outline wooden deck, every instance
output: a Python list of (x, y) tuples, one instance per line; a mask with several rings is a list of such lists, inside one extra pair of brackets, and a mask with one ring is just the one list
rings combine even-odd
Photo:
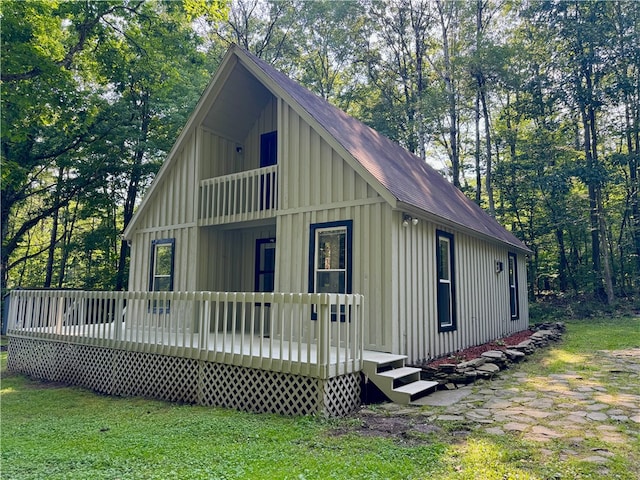
[[(173, 292), (81, 292), (59, 291), (17, 291), (12, 294), (8, 335), (14, 337), (38, 339), (204, 360), (219, 363), (322, 378), (327, 378), (361, 371), (362, 366), (362, 297), (357, 295), (317, 294), (285, 294), (206, 292), (181, 293)], [(335, 311), (348, 311), (348, 321), (337, 321)], [(317, 313), (317, 320), (312, 320), (312, 311)], [(164, 310), (157, 306), (171, 306)]]

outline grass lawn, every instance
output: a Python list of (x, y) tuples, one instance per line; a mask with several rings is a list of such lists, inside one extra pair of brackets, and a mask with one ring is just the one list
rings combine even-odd
[[(536, 444), (514, 434), (494, 436), (471, 424), (447, 423), (432, 429), (412, 430), (410, 434), (371, 435), (364, 427), (362, 415), (330, 420), (308, 417), (294, 418), (244, 413), (222, 409), (173, 404), (138, 398), (112, 398), (81, 389), (34, 381), (6, 372), (6, 352), (2, 352), (0, 476), (4, 479), (63, 478), (153, 479), (243, 478), (254, 479), (326, 479), (330, 478), (383, 479), (425, 478), (448, 479), (492, 479), (603, 478), (598, 465), (581, 462), (562, 462), (559, 452), (570, 447), (559, 441), (549, 444)], [(640, 317), (623, 317), (569, 322), (564, 341), (534, 355), (525, 363), (514, 368), (536, 379), (558, 372), (578, 370), (585, 379), (598, 372), (600, 365), (589, 361), (598, 350), (617, 350), (640, 346)], [(637, 425), (623, 426), (612, 424), (624, 442), (606, 447), (620, 459), (609, 466), (607, 478), (638, 479), (640, 474), (640, 443)], [(611, 396), (620, 390), (620, 377), (607, 377), (611, 380), (600, 380)], [(579, 447), (598, 450), (600, 443), (595, 439)], [(425, 424), (426, 413), (413, 416)], [(533, 379), (528, 388), (540, 388)]]

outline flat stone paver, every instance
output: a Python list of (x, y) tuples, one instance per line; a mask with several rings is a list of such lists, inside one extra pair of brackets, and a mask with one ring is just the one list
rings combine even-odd
[[(524, 372), (505, 370), (492, 380), (481, 381), (455, 390), (442, 390), (418, 400), (412, 404), (423, 408), (419, 411), (426, 416), (428, 408), (439, 409), (429, 415), (430, 422), (465, 421), (492, 435), (517, 435), (524, 440), (544, 445), (550, 442), (562, 441), (564, 446), (556, 453), (561, 460), (571, 458), (604, 466), (613, 455), (605, 449), (595, 449), (591, 454), (585, 450), (585, 439), (611, 445), (621, 445), (628, 441), (628, 434), (621, 433), (620, 428), (629, 427), (640, 434), (640, 374), (640, 349), (632, 349), (622, 356), (616, 352), (598, 352), (593, 361), (602, 366), (602, 374), (598, 372), (580, 374), (573, 371), (544, 377)], [(611, 375), (625, 375), (618, 386)], [(544, 446), (554, 453), (556, 447)]]
[(470, 387), (466, 387), (455, 390), (440, 390), (424, 397), (420, 398), (413, 402), (414, 405), (437, 406), (449, 406), (457, 403), (474, 392)]

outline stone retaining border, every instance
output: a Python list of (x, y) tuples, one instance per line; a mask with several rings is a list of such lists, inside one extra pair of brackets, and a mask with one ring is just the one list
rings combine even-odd
[(508, 368), (512, 364), (522, 361), (537, 350), (548, 346), (552, 343), (559, 341), (566, 330), (564, 322), (547, 323), (537, 324), (529, 328), (534, 332), (529, 338), (516, 345), (505, 345), (504, 348), (486, 351), (480, 357), (458, 363), (442, 363), (437, 366), (419, 365), (413, 365), (422, 369), (421, 380), (427, 380), (436, 381), (440, 384), (439, 388), (452, 390), (474, 382), (478, 379), (490, 379), (500, 371)]

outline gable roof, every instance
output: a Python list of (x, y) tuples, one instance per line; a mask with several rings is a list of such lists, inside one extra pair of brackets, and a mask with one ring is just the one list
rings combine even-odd
[(308, 90), (260, 59), (242, 49), (235, 47), (254, 63), (274, 82), (279, 85), (346, 150), (386, 189), (402, 204), (410, 206), (437, 217), (448, 223), (459, 225), (478, 233), (497, 239), (521, 250), (530, 251), (527, 246), (449, 182), (438, 172), (418, 157), (365, 124), (354, 118)]
[(266, 87), (277, 96), (284, 97), (293, 109), (312, 120), (321, 135), (325, 134), (343, 149), (379, 188), (387, 199), (394, 198), (396, 208), (415, 209), (446, 224), (457, 226), (490, 239), (494, 239), (526, 252), (530, 251), (523, 243), (426, 163), (399, 145), (300, 85), (264, 61), (238, 46), (233, 44), (228, 51), (148, 192), (125, 232), (125, 238), (130, 238), (137, 220), (152, 194), (156, 186), (188, 135), (195, 128), (206, 118), (216, 96), (224, 93), (231, 72), (238, 61)]

